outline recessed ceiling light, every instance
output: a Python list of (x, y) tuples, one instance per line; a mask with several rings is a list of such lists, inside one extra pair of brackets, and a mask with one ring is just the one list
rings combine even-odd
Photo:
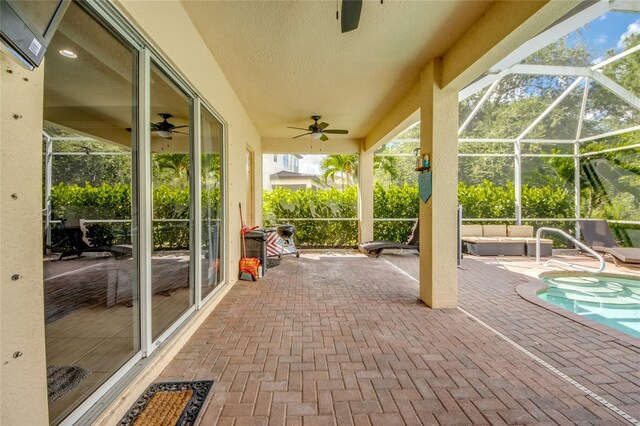
[(74, 52), (70, 50), (64, 49), (62, 49), (58, 51), (62, 56), (73, 59), (75, 59), (77, 58), (77, 54)]

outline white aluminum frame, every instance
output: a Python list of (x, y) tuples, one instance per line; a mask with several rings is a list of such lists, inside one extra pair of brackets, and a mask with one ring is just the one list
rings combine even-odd
[[(142, 35), (106, 0), (78, 0), (82, 6), (103, 23), (114, 36), (129, 44), (133, 51), (137, 53), (137, 109), (135, 118), (138, 144), (137, 150), (130, 153), (106, 152), (94, 153), (90, 155), (135, 155), (134, 177), (137, 189), (131, 196), (138, 215), (138, 242), (134, 260), (138, 263), (137, 274), (139, 285), (139, 320), (133, 333), (139, 333), (140, 350), (80, 404), (62, 421), (61, 425), (72, 425), (82, 418), (99, 402), (116, 383), (123, 379), (132, 368), (149, 356), (180, 327), (196, 310), (201, 308), (217, 294), (227, 284), (228, 272), (226, 266), (229, 232), (227, 224), (228, 148), (228, 124), (187, 82), (163, 57), (147, 38)], [(172, 80), (175, 85), (188, 97), (193, 118), (190, 122), (190, 149), (192, 169), (191, 193), (192, 209), (190, 232), (192, 236), (190, 251), (192, 262), (190, 280), (194, 288), (191, 295), (193, 303), (177, 320), (154, 341), (152, 334), (152, 285), (151, 281), (152, 227), (153, 222), (151, 180), (152, 173), (150, 122), (150, 79), (151, 61)], [(221, 249), (222, 278), (217, 287), (201, 300), (200, 283), (198, 279), (200, 272), (201, 210), (199, 179), (199, 169), (200, 137), (200, 108), (205, 108), (222, 124), (221, 168), (222, 193), (221, 200)], [(51, 185), (52, 171), (51, 162), (54, 155), (87, 155), (82, 152), (54, 152), (52, 141), (93, 141), (97, 139), (86, 137), (50, 137), (43, 132), (45, 147), (45, 193), (46, 206), (44, 210), (46, 227), (49, 231), (47, 241), (50, 245), (50, 224), (57, 222), (51, 220)], [(127, 222), (130, 220), (113, 220), (110, 222)], [(87, 222), (106, 222), (98, 220), (87, 220)]]
[[(640, 50), (640, 45), (635, 46), (589, 67), (582, 67), (524, 64), (519, 63), (533, 52), (537, 51), (604, 14), (615, 10), (640, 12), (640, 0), (616, 1), (601, 0), (581, 9), (559, 23), (545, 30), (491, 68), (487, 74), (458, 93), (460, 102), (488, 86), (490, 86), (459, 127), (457, 135), (461, 135), (504, 77), (514, 74), (577, 77), (564, 91), (515, 138), (459, 138), (459, 143), (514, 143), (514, 154), (498, 153), (483, 154), (473, 153), (461, 153), (458, 157), (514, 157), (514, 178), (516, 223), (520, 225), (523, 219), (521, 213), (521, 178), (522, 168), (521, 159), (527, 157), (559, 157), (574, 158), (574, 200), (575, 220), (580, 220), (580, 159), (587, 156), (636, 148), (640, 147), (640, 144), (618, 147), (592, 152), (580, 153), (580, 144), (640, 130), (640, 125), (588, 137), (581, 137), (590, 85), (592, 81), (600, 85), (633, 108), (640, 111), (640, 98), (602, 73), (604, 67)], [(581, 106), (575, 140), (532, 139), (525, 139), (528, 134), (543, 120), (571, 93), (581, 84), (584, 84)], [(522, 154), (522, 143), (573, 144), (573, 154)], [(579, 238), (580, 230), (576, 221), (575, 233)]]

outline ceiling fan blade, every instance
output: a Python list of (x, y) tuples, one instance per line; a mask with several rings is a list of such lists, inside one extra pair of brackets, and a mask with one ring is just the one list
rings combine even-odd
[(324, 130), (327, 126), (328, 128), (329, 124), (325, 122), (321, 122), (323, 123), (318, 124), (318, 128), (321, 130)]
[(362, 5), (362, 0), (342, 0), (341, 21), (341, 29), (342, 33), (348, 32), (358, 28), (359, 21), (361, 13)]
[(176, 134), (189, 135), (189, 133), (182, 132), (173, 130), (171, 131), (172, 135), (174, 133)]
[(334, 134), (348, 134), (348, 130), (336, 129), (330, 129), (322, 131), (325, 133)]
[(327, 141), (329, 138), (324, 134), (322, 134), (319, 139), (322, 141)]
[(292, 139), (298, 138), (304, 136), (312, 134), (311, 132), (303, 134), (293, 137)]
[(178, 126), (173, 126), (172, 129), (176, 129), (189, 127), (189, 125), (182, 125)]
[(308, 131), (308, 128), (303, 128), (295, 127), (287, 126), (287, 128), (300, 130), (307, 131)]

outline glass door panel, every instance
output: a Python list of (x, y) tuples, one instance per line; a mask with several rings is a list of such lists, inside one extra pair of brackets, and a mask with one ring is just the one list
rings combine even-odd
[(194, 302), (194, 294), (191, 282), (191, 266), (190, 247), (191, 237), (190, 214), (191, 197), (190, 188), (191, 158), (190, 151), (192, 102), (155, 63), (151, 68), (150, 107), (151, 121), (150, 125), (151, 145), (153, 210), (153, 227), (152, 231), (153, 249), (151, 262), (152, 278), (152, 334), (154, 341), (177, 320)]
[(135, 202), (137, 141), (136, 136), (137, 51), (117, 38), (77, 3), (71, 3), (47, 52), (44, 67), (44, 133), (43, 156), (45, 163), (43, 178), (44, 235), (43, 278), (47, 371), (49, 390), (49, 415), (52, 423), (57, 424), (140, 351), (139, 290), (137, 275), (137, 207)]
[(222, 178), (222, 155), (223, 125), (210, 113), (202, 107), (201, 118), (201, 181), (202, 219), (202, 245), (200, 252), (202, 269), (201, 276), (201, 295), (203, 299), (220, 284), (223, 279), (222, 244), (224, 234), (222, 208), (223, 193)]

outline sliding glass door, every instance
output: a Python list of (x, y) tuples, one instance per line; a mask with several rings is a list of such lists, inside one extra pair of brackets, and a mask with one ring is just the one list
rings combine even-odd
[(105, 2), (73, 2), (70, 6), (46, 54), (44, 88), (43, 155), (43, 282), (50, 420), (54, 424), (75, 421), (136, 364), (154, 352), (224, 282), (225, 234), (223, 202), (224, 125), (196, 94)]
[(152, 339), (156, 340), (166, 330), (186, 311), (194, 304), (194, 294), (191, 276), (191, 257), (190, 252), (192, 236), (191, 215), (191, 184), (192, 164), (190, 151), (192, 131), (192, 101), (156, 64), (152, 62), (150, 84), (150, 112), (151, 118), (150, 129), (152, 176), (152, 231), (153, 251), (151, 259), (152, 309)]
[(140, 351), (139, 283), (137, 277), (137, 206), (135, 201), (137, 142), (136, 122), (137, 50), (116, 36), (76, 3), (71, 3), (46, 56), (44, 84), (43, 198), (45, 217), (43, 228), (45, 244), (43, 251), (44, 275), (43, 279), (49, 412), (52, 423), (58, 423)]

